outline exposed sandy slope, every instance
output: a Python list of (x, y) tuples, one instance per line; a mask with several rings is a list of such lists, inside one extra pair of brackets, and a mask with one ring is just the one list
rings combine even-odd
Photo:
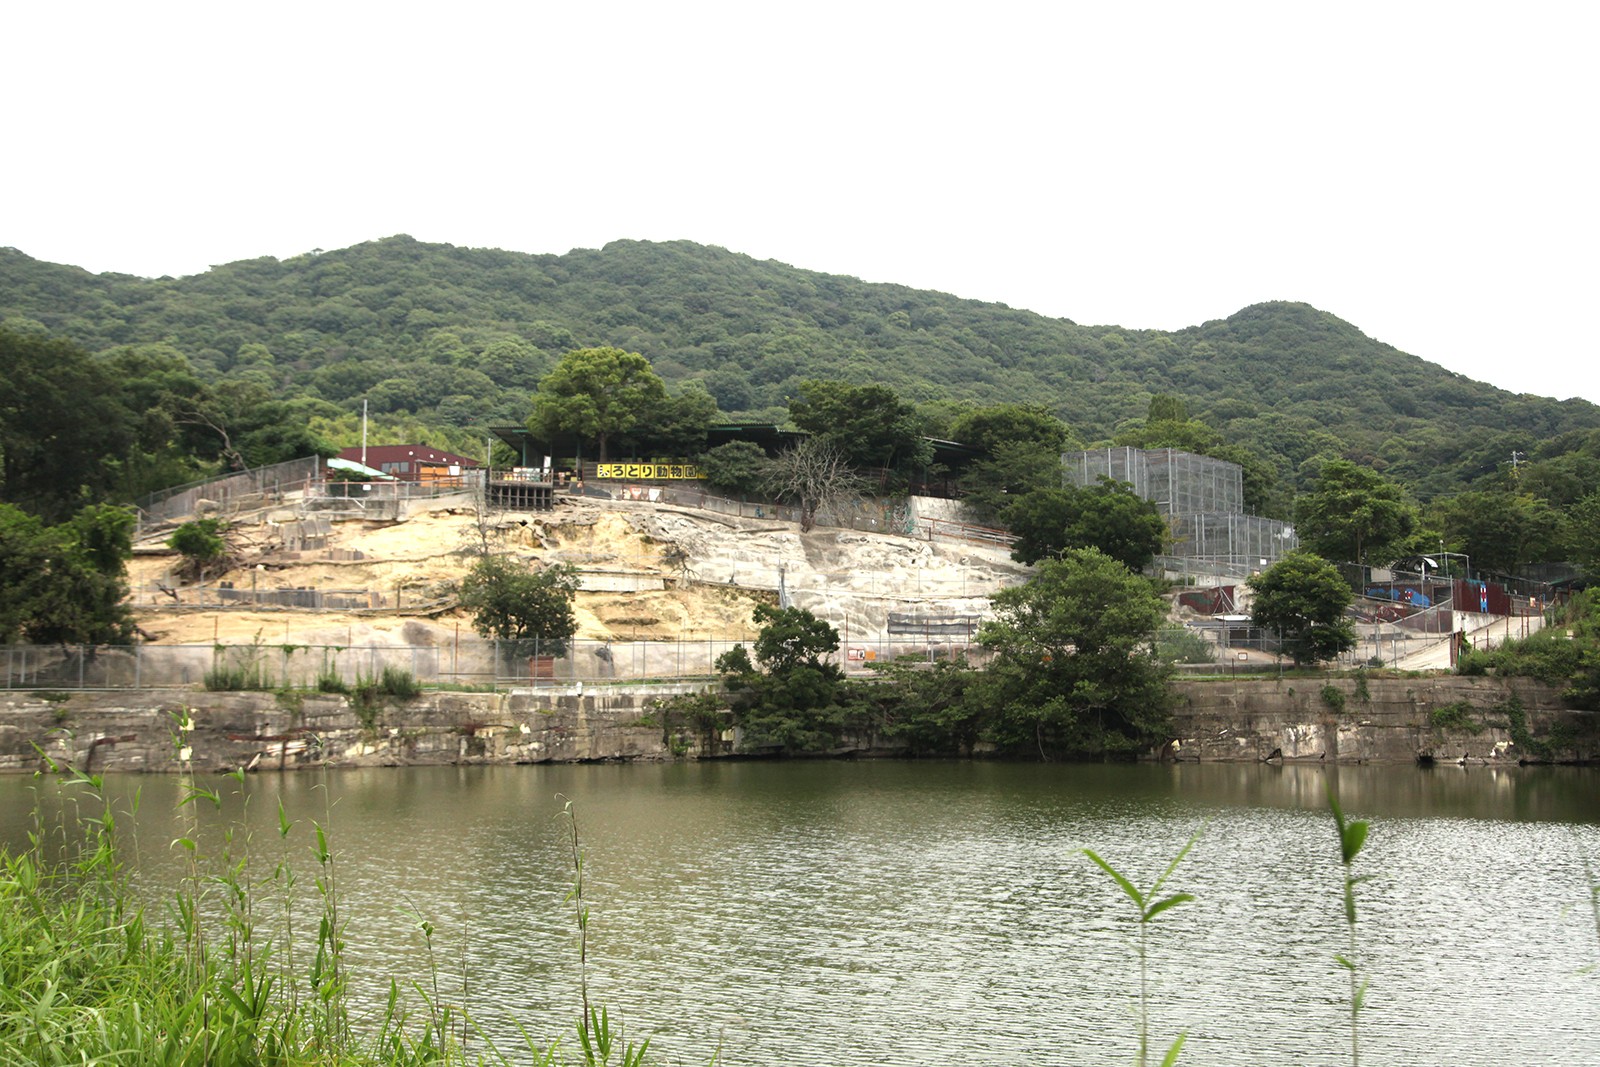
[[(351, 611), (179, 607), (154, 585), (164, 584), (192, 603), (197, 591), (173, 578), (177, 557), (140, 555), (129, 567), (140, 625), (161, 643), (249, 642), (252, 638), (309, 644), (376, 645), (436, 644), (471, 632), (470, 619), (450, 607), (450, 586), (465, 574), (482, 544), (537, 564), (567, 562), (579, 568), (585, 585), (576, 602), (580, 638), (628, 640), (657, 638), (746, 639), (754, 634), (751, 616), (755, 603), (773, 600), (781, 582), (794, 603), (810, 608), (849, 632), (877, 632), (891, 613), (980, 614), (994, 589), (1022, 575), (1001, 549), (976, 549), (884, 535), (825, 530), (802, 535), (793, 524), (727, 517), (640, 502), (600, 503), (562, 498), (552, 513), (494, 513), (482, 528), (468, 502), (434, 505), (401, 522), (335, 521), (325, 548), (288, 553), (273, 548), (275, 522), (293, 519), (293, 512), (265, 513), (238, 524), (239, 540), (256, 546), (245, 550), (239, 568), (207, 579), (209, 590), (226, 581), (239, 590), (313, 587), (381, 593), (383, 609)], [(329, 559), (359, 553), (360, 560)]]

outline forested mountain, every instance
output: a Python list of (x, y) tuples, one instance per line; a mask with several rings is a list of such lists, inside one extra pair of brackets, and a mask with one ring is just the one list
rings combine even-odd
[(564, 351), (607, 344), (644, 354), (671, 385), (699, 378), (728, 417), (784, 418), (786, 401), (806, 378), (882, 383), (922, 406), (935, 432), (965, 405), (1005, 402), (1043, 403), (1065, 420), (1084, 443), (1135, 430), (1157, 393), (1184, 398), (1190, 414), (1262, 458), (1282, 482), (1284, 501), (1329, 457), (1342, 456), (1379, 469), (1425, 501), (1495, 477), (1516, 451), (1538, 461), (1590, 447), (1600, 410), (1593, 404), (1507, 393), (1407, 355), (1306, 304), (1267, 303), (1176, 332), (1081, 325), (991, 303), (807, 271), (693, 243), (614, 242), (602, 249), (540, 255), (436, 245), (398, 236), (337, 251), (235, 262), (186, 278), (143, 279), (41, 262), (13, 249), (0, 249), (0, 317), (13, 329), (67, 339), (97, 353), (137, 346), (145, 356), (183, 356), (202, 381), (254, 383), (296, 406), (312, 429), (339, 444), (349, 440), (363, 399), (397, 436), (425, 434), (442, 446), (476, 438), (467, 428), (526, 419), (531, 391)]

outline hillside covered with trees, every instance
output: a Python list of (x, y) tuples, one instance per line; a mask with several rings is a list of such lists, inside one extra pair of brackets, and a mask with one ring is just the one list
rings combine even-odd
[(1510, 394), (1402, 353), (1307, 305), (1271, 302), (1177, 332), (1092, 326), (943, 294), (811, 272), (691, 243), (620, 242), (558, 256), (426, 244), (399, 235), (337, 251), (223, 264), (199, 276), (150, 280), (41, 262), (12, 249), (0, 250), (0, 319), (69, 339), (93, 352), (152, 345), (183, 356), (202, 381), (258, 382), (278, 397), (315, 399), (318, 428), (335, 435), (365, 398), (372, 412), (445, 429), (524, 421), (533, 388), (561, 355), (576, 347), (613, 346), (645, 355), (670, 386), (698, 378), (727, 417), (783, 418), (787, 399), (809, 378), (883, 384), (947, 421), (963, 404), (1044, 403), (1086, 443), (1108, 439), (1143, 416), (1153, 395), (1184, 397), (1191, 415), (1267, 459), (1291, 481), (1308, 458), (1337, 454), (1385, 471), (1424, 498), (1458, 490), (1561, 434), (1600, 428), (1600, 409), (1589, 403)]
[[(1187, 448), (1245, 464), (1248, 505), (1258, 513), (1290, 519), (1331, 460), (1348, 460), (1395, 486), (1425, 514), (1407, 544), (1475, 543), (1520, 545), (1503, 564), (1566, 558), (1600, 487), (1600, 407), (1505, 392), (1405, 354), (1306, 304), (1266, 303), (1178, 332), (1087, 326), (990, 303), (803, 270), (689, 242), (616, 241), (602, 249), (543, 256), (438, 245), (397, 236), (336, 251), (228, 263), (192, 277), (144, 279), (36, 261), (17, 249), (0, 249), (0, 317), (12, 347), (28, 356), (0, 369), (0, 430), (23, 428), (4, 450), (7, 499), (27, 505), (36, 480), (59, 487), (67, 473), (40, 428), (43, 412), (61, 423), (51, 433), (89, 434), (103, 463), (76, 472), (91, 498), (120, 499), (215, 470), (357, 441), (363, 401), (372, 413), (375, 439), (415, 441), (470, 454), (481, 452), (484, 427), (542, 417), (533, 395), (569, 351), (602, 347), (644, 355), (685, 415), (803, 424), (816, 414), (816, 382), (886, 388), (885, 401), (928, 436), (983, 435), (996, 405), (1026, 405), (1053, 422), (1026, 455), (1101, 443)], [(1018, 485), (1019, 455), (987, 482), (1013, 493), (1050, 484)], [(1007, 494), (983, 502), (992, 514)]]

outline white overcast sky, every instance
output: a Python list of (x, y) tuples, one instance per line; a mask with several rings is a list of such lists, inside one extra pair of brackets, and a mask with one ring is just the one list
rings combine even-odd
[(70, 3), (12, 5), (0, 82), (7, 160), (0, 168), (0, 242), (45, 260), (148, 276), (192, 274), (235, 259), (333, 249), (402, 232), (423, 240), (554, 254), (619, 239), (687, 239), (815, 270), (993, 300), (1088, 324), (1180, 329), (1271, 298), (1306, 301), (1405, 351), (1507, 389), (1600, 402), (1595, 323), (1597, 5), (1540, 3), (788, 3)]

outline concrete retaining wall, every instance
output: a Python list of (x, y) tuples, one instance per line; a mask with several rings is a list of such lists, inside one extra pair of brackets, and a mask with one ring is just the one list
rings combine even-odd
[(154, 690), (133, 692), (7, 693), (0, 702), (0, 771), (30, 771), (41, 765), (40, 753), (87, 771), (222, 771), (240, 767), (291, 769), (328, 763), (342, 766), (562, 762), (672, 758), (670, 741), (648, 717), (651, 699), (684, 691), (684, 686), (632, 686), (584, 694), (580, 689), (485, 693), (430, 692), (412, 700), (379, 702), (365, 709), (340, 695)]
[[(288, 769), (327, 764), (347, 766), (655, 760), (699, 751), (698, 740), (676, 730), (670, 738), (649, 706), (652, 700), (694, 690), (694, 685), (561, 688), (493, 693), (430, 692), (412, 700), (380, 702), (365, 708), (340, 695), (257, 692), (217, 693), (186, 689), (58, 693), (13, 691), (0, 695), (0, 771), (32, 771), (44, 755), (87, 771), (221, 771), (241, 767)], [(1158, 758), (1205, 761), (1290, 760), (1411, 763), (1420, 758), (1501, 762), (1551, 755), (1559, 759), (1600, 759), (1599, 715), (1562, 709), (1556, 689), (1526, 680), (1442, 676), (1421, 678), (1323, 679), (1258, 679), (1175, 683), (1174, 740), (1155, 754)], [(1455, 726), (1432, 726), (1432, 710), (1453, 704), (1459, 709)], [(1554, 742), (1553, 752), (1529, 751), (1528, 738)], [(1508, 704), (1513, 697), (1522, 707), (1520, 729)], [(713, 740), (719, 755), (729, 747)]]
[[(1568, 711), (1559, 700), (1559, 689), (1532, 680), (1444, 675), (1433, 677), (1367, 679), (1364, 685), (1354, 678), (1303, 678), (1175, 683), (1177, 699), (1172, 720), (1176, 741), (1161, 752), (1162, 758), (1205, 761), (1257, 761), (1277, 755), (1286, 760), (1407, 763), (1423, 758), (1513, 763), (1529, 758), (1594, 759), (1600, 756), (1595, 713)], [(1526, 743), (1519, 745), (1510, 701), (1520, 703), (1526, 729), (1520, 736), (1552, 742), (1553, 752), (1529, 751)], [(1461, 725), (1442, 727), (1431, 724), (1433, 710), (1457, 704)]]

